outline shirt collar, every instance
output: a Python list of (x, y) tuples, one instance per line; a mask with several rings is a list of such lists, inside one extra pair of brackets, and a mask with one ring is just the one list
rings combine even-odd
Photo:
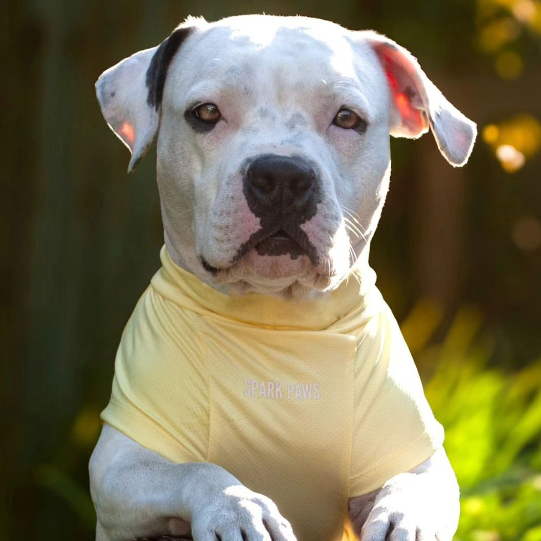
[(355, 270), (334, 290), (324, 293), (316, 293), (308, 298), (285, 299), (254, 293), (249, 293), (242, 295), (229, 295), (219, 292), (173, 262), (165, 246), (160, 253), (162, 266), (152, 279), (151, 285), (160, 295), (182, 307), (204, 315), (213, 315), (246, 324), (264, 327), (285, 329), (314, 330), (332, 329), (363, 312), (370, 293), (376, 291), (375, 284), (376, 275), (370, 267)]

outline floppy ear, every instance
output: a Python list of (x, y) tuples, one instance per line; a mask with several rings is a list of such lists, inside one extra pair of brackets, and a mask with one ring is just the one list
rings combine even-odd
[(399, 137), (417, 138), (431, 129), (441, 153), (453, 166), (462, 166), (467, 162), (475, 141), (477, 131), (476, 124), (467, 118), (451, 104), (428, 78), (413, 55), (393, 41), (377, 33), (368, 31), (361, 34), (376, 53), (385, 72), (391, 95), (393, 109), (391, 119), (390, 134)]
[(110, 127), (132, 153), (127, 172), (132, 172), (139, 161), (143, 157), (155, 138), (159, 125), (164, 85), (169, 65), (178, 49), (195, 27), (183, 25), (176, 29), (160, 46), (138, 52), (105, 71), (99, 78), (96, 84), (97, 97), (104, 117)]

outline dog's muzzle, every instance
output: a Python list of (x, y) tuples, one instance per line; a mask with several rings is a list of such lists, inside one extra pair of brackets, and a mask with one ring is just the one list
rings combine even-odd
[[(235, 264), (254, 248), (258, 255), (269, 256), (289, 255), (292, 260), (302, 256), (307, 256), (314, 267), (318, 265), (319, 259), (316, 249), (301, 226), (316, 215), (318, 204), (321, 200), (321, 189), (316, 168), (305, 158), (298, 156), (287, 156), (271, 154), (263, 154), (247, 160), (243, 168), (243, 193), (250, 212), (259, 219), (260, 228), (251, 235), (247, 242), (240, 245), (231, 264)], [(209, 273), (216, 274), (220, 269), (211, 266), (203, 258), (202, 265)]]
[(261, 228), (239, 249), (236, 259), (243, 257), (250, 249), (255, 248), (259, 255), (283, 255), (288, 254), (294, 259), (302, 255), (307, 255), (315, 266), (318, 261), (316, 250), (300, 226), (314, 216), (317, 211), (317, 203), (321, 200), (316, 170), (307, 160), (297, 156), (285, 156), (270, 154), (263, 154), (250, 161), (247, 166), (243, 182), (243, 191), (250, 211), (260, 219)]

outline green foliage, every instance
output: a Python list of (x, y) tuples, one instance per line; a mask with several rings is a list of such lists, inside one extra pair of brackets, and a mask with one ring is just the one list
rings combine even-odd
[[(446, 449), (457, 475), (462, 492), (461, 502), (462, 506), (460, 525), (455, 539), (459, 541), (541, 541), (541, 360), (511, 375), (487, 366), (491, 356), (491, 340), (481, 340), (471, 345), (471, 329), (476, 327), (468, 311), (462, 311), (443, 345), (425, 350), (418, 356), (436, 369), (425, 389), (436, 416), (446, 428)], [(470, 333), (465, 324), (469, 323)]]

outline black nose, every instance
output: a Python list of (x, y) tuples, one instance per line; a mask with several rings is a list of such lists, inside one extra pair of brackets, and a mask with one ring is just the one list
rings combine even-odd
[(244, 183), (244, 191), (249, 205), (254, 211), (256, 215), (267, 214), (271, 212), (280, 212), (284, 213), (291, 211), (298, 213), (304, 211), (311, 203), (314, 192), (316, 175), (312, 166), (301, 158), (266, 154), (258, 157), (251, 163), (247, 171)]

